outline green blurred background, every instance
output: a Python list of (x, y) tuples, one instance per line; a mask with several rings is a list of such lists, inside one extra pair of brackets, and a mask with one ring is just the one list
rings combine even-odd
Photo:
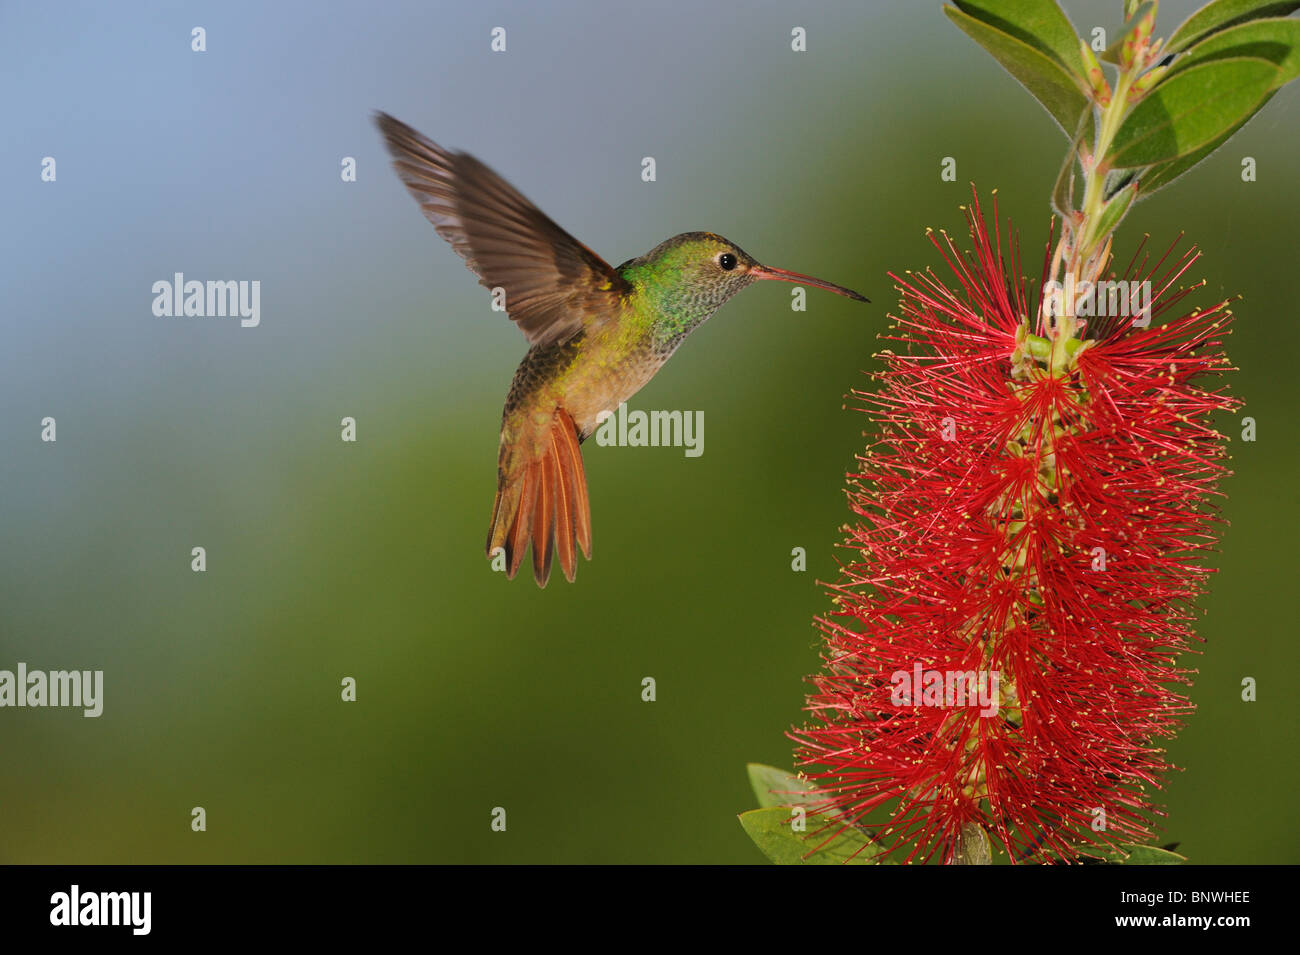
[[(1036, 272), (1064, 138), (1033, 99), (929, 3), (683, 3), (382, 5), (377, 9), (240, 3), (0, 10), (6, 136), (0, 154), (5, 213), (0, 361), (0, 667), (104, 669), (105, 710), (98, 720), (65, 710), (0, 709), (0, 862), (761, 862), (734, 815), (753, 806), (745, 762), (792, 763), (786, 729), (801, 718), (805, 676), (819, 667), (813, 616), (824, 609), (845, 509), (842, 475), (862, 445), (863, 416), (844, 411), (895, 298), (885, 272), (936, 264), (924, 227), (959, 228), (971, 181), (997, 193)], [(693, 336), (633, 407), (704, 410), (706, 451), (586, 446), (596, 559), (545, 589), (491, 572), (481, 553), (492, 499), (500, 405), (524, 344), (392, 176), (368, 114), (380, 108), (489, 163), (577, 236), (616, 264), (683, 230), (720, 231), (763, 261), (849, 284), (874, 299), (868, 307), (810, 290), (807, 313), (791, 313), (787, 288), (767, 284), (745, 292)], [(1258, 424), (1257, 443), (1235, 442), (1221, 559), (1206, 602), (1195, 715), (1171, 748), (1167, 834), (1196, 862), (1298, 862), (1296, 703), (1284, 676), (1297, 661), (1293, 604), (1296, 448), (1295, 224), (1300, 206), (1300, 98), (1287, 88), (1211, 161), (1131, 214), (1116, 244), (1123, 260), (1144, 231), (1163, 249), (1181, 230), (1204, 249), (1205, 299), (1238, 294), (1234, 389)], [(153, 317), (151, 283), (177, 270), (197, 279), (260, 279), (263, 323)], [(1080, 30), (1118, 26), (1120, 2), (1064, 4)], [(1193, 5), (1164, 2), (1158, 32), (1165, 36)], [(489, 53), (489, 30), (507, 27), (507, 53)], [(38, 440), (43, 416), (58, 418), (57, 444)], [(357, 444), (339, 441), (342, 416), (358, 419)], [(341, 157), (357, 157), (358, 182), (340, 182)], [(1260, 680), (1258, 703), (1240, 702), (1244, 676)], [(791, 27), (807, 28), (808, 52), (790, 52)], [(1240, 181), (1241, 156), (1256, 157), (1258, 182)], [(207, 29), (207, 53), (190, 51), (190, 27)], [(39, 181), (44, 155), (57, 157), (57, 183)], [(339, 701), (342, 677), (358, 680), (358, 702)], [(194, 545), (207, 548), (208, 572), (190, 572)], [(942, 157), (957, 159), (958, 182), (940, 182)], [(207, 809), (207, 832), (190, 831), (191, 807)], [(793, 547), (807, 548), (808, 572), (791, 572)], [(645, 155), (657, 158), (658, 182), (639, 179)], [(507, 832), (489, 830), (494, 806), (508, 810)], [(657, 679), (658, 701), (641, 702), (642, 677)]]

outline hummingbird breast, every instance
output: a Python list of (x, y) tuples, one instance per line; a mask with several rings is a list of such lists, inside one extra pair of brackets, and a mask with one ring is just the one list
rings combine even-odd
[(503, 425), (515, 418), (522, 432), (531, 431), (524, 422), (531, 422), (539, 429), (548, 427), (555, 408), (563, 408), (573, 417), (583, 439), (595, 430), (603, 412), (611, 412), (638, 392), (660, 369), (672, 352), (653, 341), (653, 336), (614, 330), (602, 330), (594, 333), (582, 333), (562, 344), (532, 347), (518, 367), (506, 401)]

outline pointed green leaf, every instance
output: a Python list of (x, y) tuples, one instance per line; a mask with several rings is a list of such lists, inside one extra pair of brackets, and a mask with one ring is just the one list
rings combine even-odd
[(1139, 167), (1108, 171), (1105, 178), (1103, 192), (1105, 202), (1109, 202), (1123, 189), (1127, 187), (1138, 178), (1138, 173), (1143, 170)]
[(1073, 211), (1073, 186), (1079, 149), (1086, 143), (1090, 149), (1094, 139), (1094, 118), (1090, 110), (1080, 120), (1079, 126), (1058, 175), (1052, 194), (1052, 209), (1068, 223)]
[[(1258, 112), (1258, 108), (1226, 132), (1207, 145), (1187, 155), (1172, 161), (1155, 165), (1141, 173), (1138, 198), (1143, 199), (1173, 182), (1209, 156), (1225, 143)], [(1275, 90), (1268, 93), (1260, 105), (1265, 103), (1274, 96)]]
[(1093, 227), (1093, 235), (1099, 241), (1114, 230), (1127, 212), (1138, 192), (1138, 188), (1133, 184), (1122, 189), (1106, 203), (1096, 223)]
[(1075, 175), (1075, 167), (1077, 160), (1076, 147), (1072, 147), (1068, 152), (1059, 172), (1053, 189), (1051, 202), (1053, 211), (1067, 223), (1071, 222), (1071, 214), (1073, 210), (1073, 186)]
[[(762, 764), (750, 763), (747, 767), (749, 779), (760, 807), (788, 807), (794, 805), (808, 806), (825, 802), (825, 797), (815, 792), (815, 787), (807, 780), (778, 768)], [(836, 810), (825, 814), (838, 816)]]
[(1086, 855), (1102, 859), (1109, 864), (1138, 865), (1177, 865), (1187, 863), (1187, 858), (1174, 852), (1154, 846), (1144, 845), (1125, 845), (1118, 847), (1091, 847), (1084, 851)]
[(1295, 0), (1215, 0), (1190, 16), (1170, 37), (1164, 48), (1165, 53), (1176, 52), (1190, 46), (1214, 33), (1247, 21), (1265, 17), (1283, 17), (1300, 8), (1300, 3)]
[(1082, 80), (1086, 80), (1086, 68), (1080, 53), (1078, 34), (1064, 12), (1054, 0), (953, 0), (960, 10), (984, 23), (1029, 45), (1056, 60), (1066, 71)]
[(1188, 861), (1185, 856), (1154, 846), (1133, 846), (1130, 853), (1123, 863), (1127, 865), (1175, 865), (1184, 864)]
[(1176, 62), (1164, 81), (1193, 65), (1231, 56), (1247, 55), (1272, 62), (1278, 66), (1279, 72), (1272, 89), (1253, 110), (1225, 132), (1203, 147), (1175, 160), (1155, 165), (1142, 174), (1139, 198), (1144, 198), (1163, 188), (1208, 157), (1231, 138), (1272, 96), (1280, 86), (1300, 76), (1300, 19), (1270, 18), (1252, 21), (1217, 33), (1193, 47)]
[(1274, 89), (1300, 76), (1300, 19), (1282, 18), (1271, 18), (1252, 21), (1217, 33), (1202, 42), (1198, 43), (1177, 59), (1161, 82), (1166, 82), (1181, 71), (1200, 63), (1235, 57), (1251, 57), (1267, 60), (1280, 67)]
[(1090, 102), (1077, 81), (1053, 58), (1020, 40), (953, 7), (945, 6), (944, 11), (953, 22), (988, 51), (1043, 104), (1068, 136), (1074, 132), (1084, 111), (1089, 108)]
[(1279, 74), (1279, 67), (1267, 60), (1250, 56), (1213, 61), (1190, 67), (1156, 86), (1128, 115), (1116, 133), (1106, 160), (1113, 167), (1145, 166), (1178, 158), (1211, 143), (1259, 108)]
[(740, 824), (762, 852), (775, 864), (890, 864), (890, 860), (880, 860), (880, 848), (872, 843), (862, 830), (850, 825), (840, 826), (835, 822), (811, 813), (806, 817), (806, 832), (794, 832), (791, 826), (791, 810), (784, 807), (771, 807), (748, 811), (739, 815)]

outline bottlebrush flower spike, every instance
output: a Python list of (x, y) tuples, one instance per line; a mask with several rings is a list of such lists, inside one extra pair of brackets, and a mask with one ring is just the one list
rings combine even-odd
[(831, 808), (870, 830), (896, 861), (958, 860), (964, 825), (979, 825), (1017, 861), (1070, 861), (1089, 846), (1150, 841), (1154, 807), (1148, 795), (1170, 768), (1161, 747), (1194, 707), (1177, 688), (1191, 682), (1178, 657), (1191, 650), (1193, 606), (1209, 571), (1199, 560), (1216, 542), (1216, 481), (1225, 474), (1223, 438), (1211, 425), (1212, 413), (1237, 407), (1235, 400), (1196, 382), (1229, 369), (1220, 343), (1232, 318), (1226, 303), (1166, 317), (1199, 284), (1172, 289), (1199, 255), (1195, 250), (1129, 264), (1128, 280), (1151, 283), (1150, 313), (1136, 318), (1091, 318), (1079, 338), (1060, 335), (1038, 292), (1055, 272), (1050, 237), (1039, 287), (1030, 293), (1011, 237), (1004, 256), (995, 200), (991, 238), (976, 198), (966, 213), (974, 251), (960, 254), (949, 237), (930, 236), (955, 276), (953, 291), (932, 271), (895, 276), (902, 297), (876, 394), (854, 392), (880, 433), (850, 477), (849, 502), (859, 519), (845, 542), (854, 555), (832, 587), (834, 610), (817, 622), (825, 635), (824, 670), (812, 679), (808, 725), (793, 731), (800, 766)]

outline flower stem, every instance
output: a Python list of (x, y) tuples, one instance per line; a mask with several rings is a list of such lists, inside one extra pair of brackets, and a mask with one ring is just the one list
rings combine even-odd
[[(1082, 175), (1083, 196), (1079, 208), (1066, 217), (1063, 233), (1053, 259), (1050, 278), (1056, 279), (1060, 269), (1062, 286), (1068, 290), (1097, 283), (1110, 261), (1110, 239), (1133, 198), (1122, 191), (1137, 188), (1135, 180), (1111, 187), (1112, 195), (1106, 195), (1112, 170), (1107, 157), (1126, 116), (1166, 69), (1156, 64), (1162, 42), (1149, 37), (1155, 11), (1151, 9), (1133, 29), (1121, 59), (1112, 92), (1096, 67), (1093, 94), (1095, 139), (1088, 148), (1081, 139), (1074, 144)], [(1044, 295), (1038, 327), (1052, 343), (1052, 353), (1048, 365), (1052, 374), (1058, 376), (1067, 368), (1072, 355), (1066, 353), (1066, 343), (1081, 336), (1085, 323), (1076, 320), (1073, 301), (1065, 301), (1060, 316), (1046, 311), (1053, 303)]]
[(1073, 226), (1074, 240), (1071, 258), (1068, 268), (1077, 275), (1085, 271), (1095, 271), (1086, 267), (1095, 254), (1098, 246), (1107, 237), (1096, 234), (1106, 203), (1105, 186), (1109, 168), (1104, 160), (1127, 109), (1130, 89), (1135, 78), (1130, 71), (1124, 71), (1118, 76), (1115, 89), (1108, 104), (1100, 111), (1096, 142), (1090, 156), (1084, 164), (1084, 197), (1080, 211), (1082, 218)]

